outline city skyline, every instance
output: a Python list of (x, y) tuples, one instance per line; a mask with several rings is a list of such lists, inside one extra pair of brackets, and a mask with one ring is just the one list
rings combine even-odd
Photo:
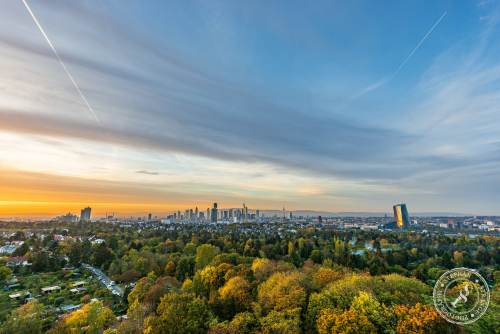
[[(303, 209), (275, 208), (248, 207), (245, 203), (234, 206), (211, 202), (206, 208), (199, 204), (193, 204), (180, 207), (174, 207), (168, 210), (161, 208), (157, 209), (160, 211), (145, 210), (138, 212), (118, 212), (104, 208), (96, 210), (92, 207), (79, 208), (75, 210), (60, 209), (57, 213), (53, 214), (35, 215), (31, 214), (26, 216), (20, 215), (5, 216), (0, 216), (0, 219), (29, 219), (55, 220), (67, 222), (85, 222), (97, 220), (118, 219), (136, 219), (157, 220), (157, 221), (174, 218), (176, 220), (182, 219), (191, 220), (210, 221), (214, 222), (212, 215), (215, 203), (217, 206), (215, 214), (218, 219), (225, 219), (233, 217), (243, 218), (253, 216), (252, 219), (260, 217), (275, 218), (286, 217), (317, 218), (322, 216), (327, 217), (369, 217), (388, 218), (393, 217), (398, 226), (402, 224), (400, 220), (405, 219), (406, 227), (409, 223), (409, 217), (408, 210), (405, 203), (395, 204), (390, 208), (378, 211), (336, 211)], [(495, 217), (498, 215), (484, 215), (461, 212), (440, 211), (428, 212), (414, 212), (413, 210), (412, 215), (416, 217)], [(396, 208), (404, 206), (404, 209), (398, 211)], [(88, 215), (92, 215), (90, 219)], [(240, 218), (237, 222), (241, 222)]]
[(500, 63), (498, 56), (500, 8), (497, 1), (478, 2), (388, 3), (382, 8), (371, 2), (347, 3), (316, 2), (308, 8), (287, 2), (263, 3), (150, 2), (146, 5), (120, 2), (28, 2), (31, 13), (19, 0), (2, 4), (0, 28), (0, 216), (52, 216), (90, 206), (96, 215), (114, 211), (124, 215), (192, 208), (195, 202), (202, 212), (215, 200), (229, 207), (240, 207), (242, 202), (253, 208), (350, 212), (389, 212), (394, 203), (409, 203), (412, 212), (451, 212), (482, 215), (499, 215), (500, 188)]

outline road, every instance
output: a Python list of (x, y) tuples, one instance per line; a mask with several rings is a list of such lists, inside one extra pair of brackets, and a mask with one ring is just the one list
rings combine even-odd
[(92, 266), (88, 264), (82, 263), (82, 267), (85, 269), (90, 271), (99, 281), (102, 284), (115, 295), (119, 296), (123, 296), (124, 292), (122, 288), (116, 285), (115, 284), (106, 274), (99, 269)]

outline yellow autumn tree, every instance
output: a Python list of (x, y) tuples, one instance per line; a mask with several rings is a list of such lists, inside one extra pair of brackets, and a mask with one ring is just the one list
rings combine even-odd
[(385, 332), (391, 329), (391, 320), (392, 316), (389, 308), (379, 302), (372, 294), (362, 291), (353, 300), (349, 310), (344, 311), (334, 308), (326, 308), (320, 312), (317, 322), (317, 329), (320, 334), (333, 333), (372, 333)]
[(263, 281), (270, 277), (273, 273), (278, 272), (283, 272), (293, 270), (294, 266), (288, 263), (281, 261), (273, 261), (268, 259), (262, 258), (256, 258), (253, 262), (251, 268), (254, 275), (257, 281)]
[(0, 334), (38, 334), (42, 333), (44, 305), (36, 301), (31, 301), (13, 310), (4, 323), (0, 323)]
[(231, 278), (226, 282), (224, 286), (219, 289), (219, 293), (221, 302), (229, 309), (236, 313), (243, 311), (249, 308), (252, 301), (251, 294), (251, 287), (248, 281), (240, 276), (236, 276)]
[(273, 271), (273, 264), (271, 260), (263, 258), (256, 258), (253, 262), (251, 267), (255, 278), (259, 281), (263, 281), (271, 275)]
[(93, 302), (86, 304), (81, 308), (73, 312), (63, 319), (62, 327), (67, 329), (68, 332), (73, 333), (82, 333), (88, 334), (99, 333), (111, 325), (115, 321), (115, 317), (111, 309), (103, 305), (102, 301), (93, 301)]
[(375, 326), (366, 315), (360, 313), (352, 309), (342, 312), (332, 309), (325, 309), (321, 311), (317, 321), (318, 334), (376, 334), (377, 330)]
[(303, 277), (301, 273), (297, 272), (287, 272), (289, 273), (277, 272), (259, 286), (258, 291), (258, 301), (265, 314), (271, 310), (280, 311), (304, 306), (306, 299), (306, 291), (302, 284)]
[(321, 289), (331, 283), (344, 277), (344, 273), (330, 268), (320, 267), (317, 271), (312, 274), (312, 278), (313, 286), (318, 289)]

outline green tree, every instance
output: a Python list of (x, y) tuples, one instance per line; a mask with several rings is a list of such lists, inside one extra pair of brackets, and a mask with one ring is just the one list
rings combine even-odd
[(260, 319), (261, 329), (262, 334), (301, 334), (300, 322), (300, 318), (301, 308), (294, 308), (281, 311), (272, 311), (266, 316)]
[(105, 266), (110, 264), (114, 258), (114, 255), (111, 250), (107, 247), (105, 243), (98, 244), (93, 250), (92, 258), (92, 262), (95, 266), (100, 267)]
[(255, 332), (259, 325), (259, 323), (254, 314), (249, 312), (242, 312), (244, 313), (239, 313), (234, 316), (230, 323), (230, 327), (233, 331), (233, 333), (238, 334), (250, 334)]
[(188, 293), (179, 293), (171, 292), (164, 295), (157, 310), (157, 316), (148, 318), (145, 333), (150, 334), (191, 334), (206, 333), (213, 318), (213, 316), (209, 308), (203, 300)]
[(182, 256), (179, 260), (179, 261), (176, 267), (176, 273), (175, 275), (178, 281), (183, 281), (187, 278), (192, 277), (193, 273), (194, 275), (195, 257), (193, 256)]
[(203, 244), (199, 246), (198, 246), (196, 250), (196, 255), (195, 259), (196, 269), (202, 269), (209, 264), (212, 260), (220, 251), (218, 247), (208, 244)]
[(323, 259), (323, 255), (321, 251), (317, 249), (316, 249), (311, 252), (310, 259), (314, 262), (318, 264), (322, 263)]
[(8, 278), (9, 278), (12, 273), (12, 270), (9, 268), (5, 266), (0, 266), (0, 281), (4, 281)]
[(31, 259), (32, 263), (32, 269), (34, 272), (38, 272), (49, 271), (50, 269), (49, 255), (44, 251), (39, 251), (41, 252), (36, 252), (32, 255)]
[(83, 251), (82, 250), (82, 246), (81, 242), (75, 242), (70, 245), (69, 250), (69, 254), (68, 254), (70, 265), (71, 263), (74, 267), (80, 264), (82, 260)]

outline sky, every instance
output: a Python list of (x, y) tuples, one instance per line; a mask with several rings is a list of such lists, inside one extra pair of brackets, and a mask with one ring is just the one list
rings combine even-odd
[(165, 212), (197, 206), (203, 210), (216, 201), (223, 207), (240, 207), (244, 202), (249, 208), (354, 212), (390, 212), (394, 203), (405, 202), (411, 212), (451, 212), (488, 215), (500, 213), (500, 1), (491, 0), (469, 1), (193, 1), (99, 1), (25, 0), (33, 15), (21, 0), (1, 2), (0, 17), (0, 216), (39, 216), (60, 214), (90, 205), (97, 215), (112, 211), (122, 215)]

